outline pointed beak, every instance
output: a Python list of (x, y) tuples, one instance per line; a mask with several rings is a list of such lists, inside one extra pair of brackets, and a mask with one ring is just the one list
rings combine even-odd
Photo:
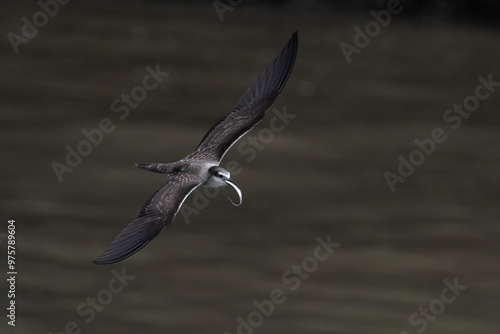
[(241, 191), (234, 182), (230, 179), (225, 179), (224, 182), (229, 185), (235, 189), (239, 197), (239, 203), (237, 204), (232, 201), (228, 196), (228, 198), (234, 206), (238, 206), (242, 204), (242, 193)]

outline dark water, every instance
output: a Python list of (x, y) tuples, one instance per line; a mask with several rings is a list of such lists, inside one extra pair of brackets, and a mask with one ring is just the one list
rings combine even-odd
[[(68, 4), (16, 54), (4, 38), (0, 68), (2, 207), (5, 221), (1, 233), (7, 233), (7, 217), (17, 220), (17, 327), (3, 325), (6, 333), (190, 333), (236, 333), (240, 317), (251, 324), (254, 333), (418, 333), (498, 333), (499, 273), (499, 124), (500, 92), (493, 91), (455, 131), (443, 118), (445, 111), (474, 93), (481, 76), (500, 80), (498, 31), (458, 26), (417, 24), (394, 21), (347, 63), (338, 47), (341, 41), (353, 44), (354, 26), (364, 27), (370, 16), (342, 17), (324, 13), (239, 5), (221, 22), (211, 4), (195, 6), (149, 2), (91, 2)], [(186, 199), (187, 207), (205, 207), (197, 214), (180, 213), (173, 224), (141, 252), (114, 266), (97, 266), (90, 263), (137, 213), (145, 199), (162, 183), (162, 176), (130, 168), (136, 162), (177, 160), (193, 150), (212, 123), (233, 106), (251, 79), (273, 58), (296, 28), (300, 34), (299, 56), (292, 77), (274, 106), (295, 116), (281, 131), (266, 132), (276, 115), (271, 112), (252, 133), (259, 141), (259, 151), (245, 138), (228, 153), (222, 166), (235, 159), (241, 172), (232, 176), (243, 191), (244, 204), (233, 208), (225, 197), (236, 195), (226, 188), (207, 204), (200, 195)], [(413, 140), (430, 138), (435, 128), (442, 128), (446, 138), (392, 193), (384, 177), (386, 170), (397, 174), (399, 154), (407, 159), (417, 147)], [(108, 131), (89, 155), (59, 182), (52, 167), (54, 160), (64, 165), (67, 145), (75, 150), (84, 137), (82, 130), (93, 131), (106, 117)], [(170, 74), (129, 113), (112, 111), (111, 103), (143, 83), (146, 67), (157, 67)], [(15, 3), (1, 13), (3, 33), (21, 30), (21, 17), (30, 16), (40, 9), (37, 4)], [(319, 238), (340, 244), (331, 255), (321, 249), (321, 261), (313, 260)], [(455, 280), (466, 290), (443, 290)], [(304, 265), (308, 271), (290, 272), (294, 265)], [(6, 289), (2, 289), (2, 298), (7, 306)], [(276, 304), (265, 302), (274, 296)]]

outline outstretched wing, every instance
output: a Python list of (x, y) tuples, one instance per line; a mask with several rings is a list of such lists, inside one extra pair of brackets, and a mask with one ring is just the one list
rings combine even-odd
[(132, 255), (144, 247), (155, 237), (161, 232), (164, 227), (172, 222), (184, 200), (195, 188), (201, 184), (198, 179), (187, 174), (178, 174), (176, 175), (169, 175), (165, 184), (154, 194), (147, 200), (137, 217), (125, 228), (121, 232), (113, 241), (99, 258), (93, 261), (95, 264), (111, 264), (122, 260)]
[(202, 140), (196, 151), (209, 151), (217, 161), (221, 160), (228, 149), (242, 136), (260, 122), (277, 97), (284, 87), (290, 75), (294, 65), (296, 57), (298, 45), (298, 41), (297, 32), (295, 32), (279, 55), (257, 78), (248, 88), (242, 96), (233, 110), (218, 121), (208, 132)]

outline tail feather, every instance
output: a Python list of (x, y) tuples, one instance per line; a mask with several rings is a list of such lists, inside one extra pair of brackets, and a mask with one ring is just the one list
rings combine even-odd
[(164, 173), (168, 172), (168, 169), (170, 164), (168, 163), (137, 163), (132, 167), (135, 167), (158, 173)]

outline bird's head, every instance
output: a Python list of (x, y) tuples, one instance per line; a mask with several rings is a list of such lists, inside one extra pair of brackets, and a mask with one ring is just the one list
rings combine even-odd
[(209, 174), (210, 174), (209, 178), (206, 183), (206, 186), (211, 187), (221, 187), (227, 185), (229, 185), (235, 189), (239, 196), (240, 201), (237, 205), (230, 199), (231, 203), (236, 206), (241, 205), (242, 201), (242, 194), (240, 190), (236, 185), (230, 178), (230, 173), (222, 167), (214, 166), (209, 169)]

